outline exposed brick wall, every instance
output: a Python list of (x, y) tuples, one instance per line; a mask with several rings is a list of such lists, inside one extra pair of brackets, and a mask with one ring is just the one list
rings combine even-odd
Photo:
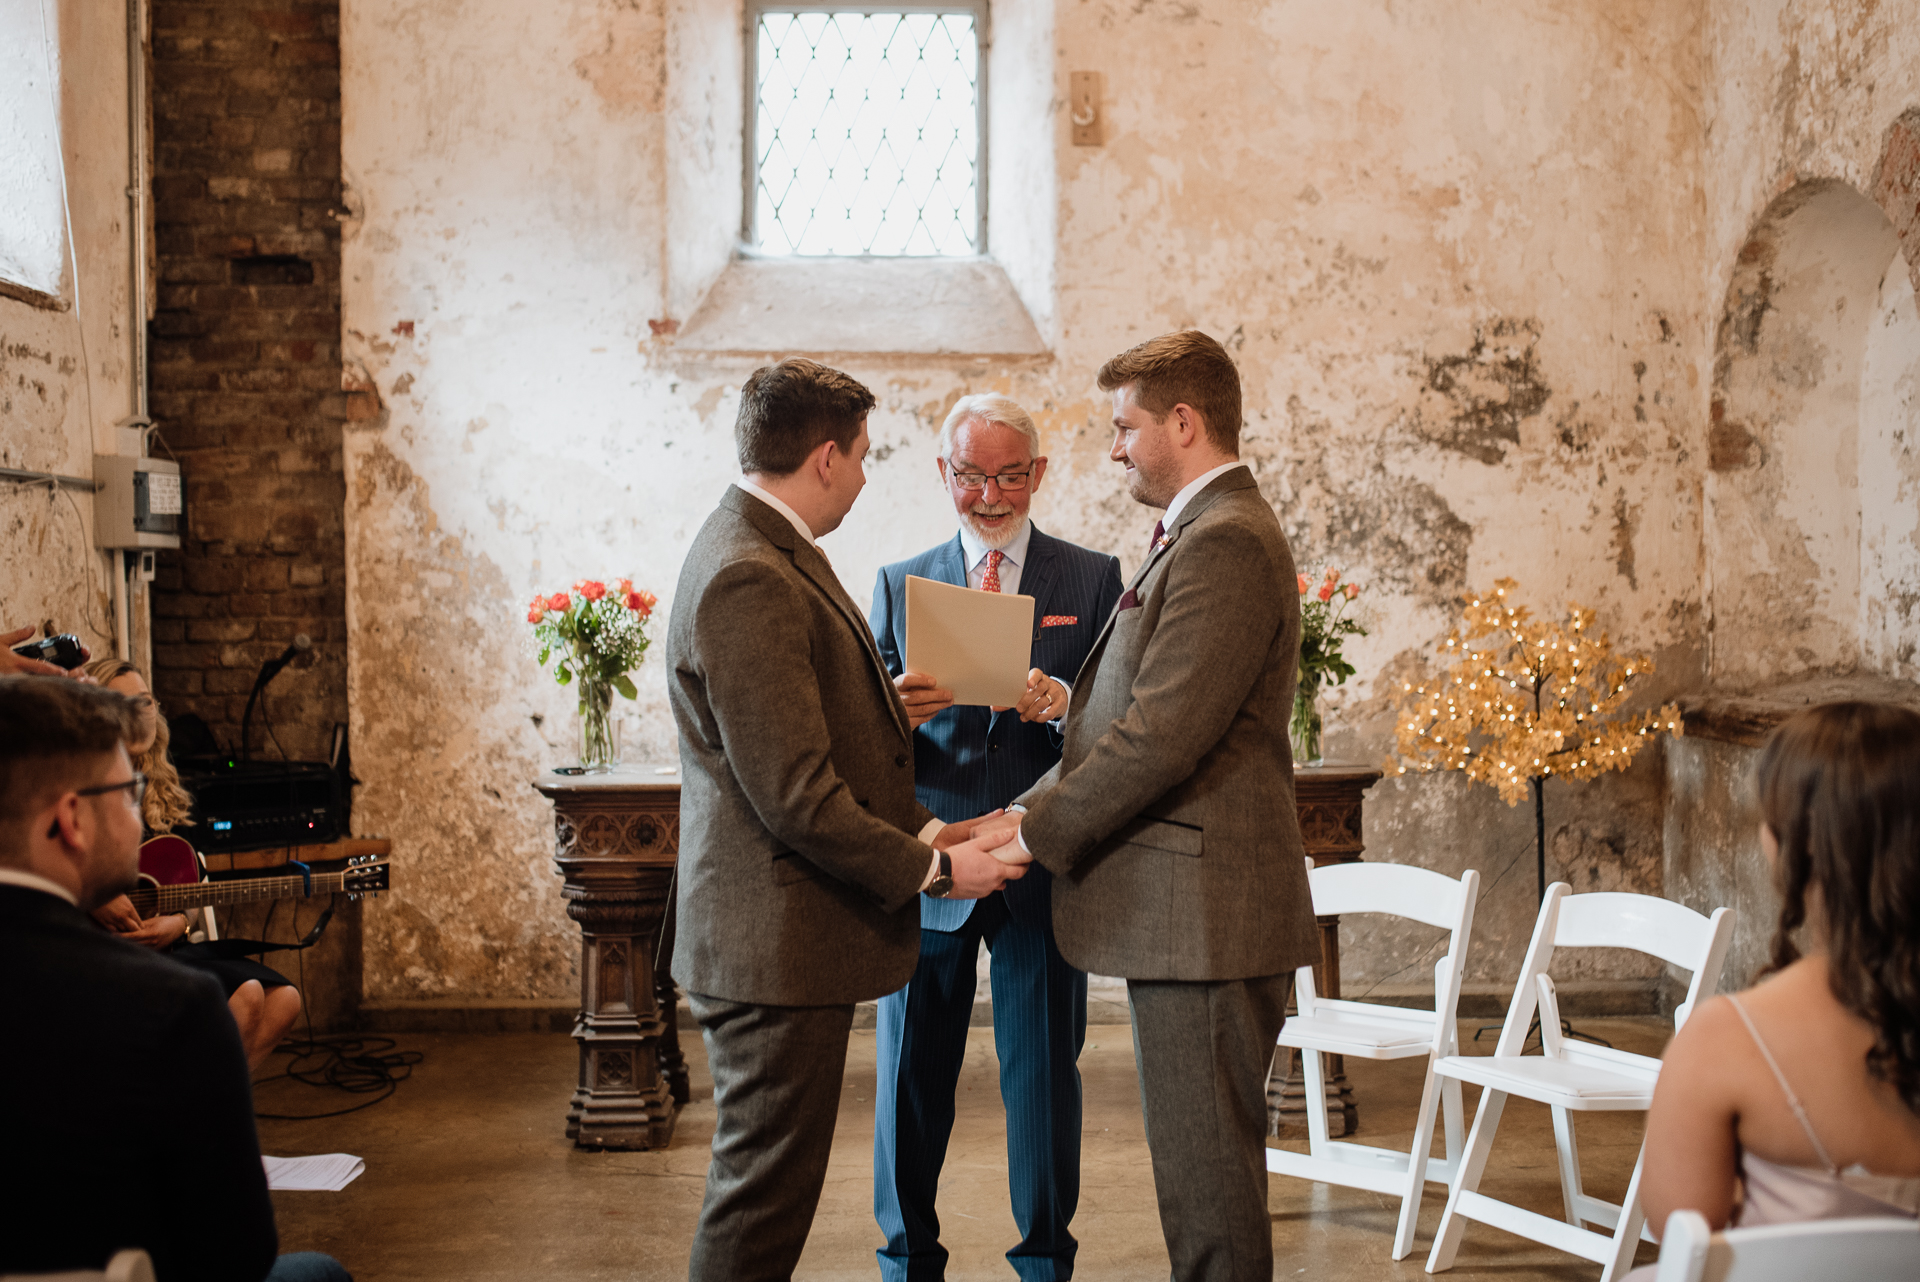
[[(259, 666), (303, 632), (315, 642), (313, 653), (277, 678), (268, 692), (275, 738), (292, 759), (320, 758), (334, 723), (346, 720), (342, 428), (347, 406), (340, 390), (340, 106), (337, 1), (257, 0), (221, 3), (155, 0), (152, 10), (156, 241), (159, 283), (152, 355), (152, 412), (187, 477), (188, 529), (180, 552), (162, 554), (154, 599), (154, 683), (170, 714), (191, 711), (205, 718), (229, 750), (237, 749), (243, 707)], [(278, 756), (256, 711), (252, 736), (255, 759)]]

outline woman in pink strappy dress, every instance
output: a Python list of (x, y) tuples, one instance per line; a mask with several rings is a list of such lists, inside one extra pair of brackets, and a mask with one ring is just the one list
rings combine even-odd
[(1781, 724), (1764, 749), (1759, 768), (1760, 837), (1783, 901), (1766, 978), (1748, 991), (1703, 1003), (1670, 1044), (1649, 1114), (1643, 1197), (1649, 1223), (1658, 1229), (1674, 1209), (1695, 1209), (1715, 1228), (1867, 1216), (1916, 1216), (1920, 1211), (1920, 714), (1887, 706), (1844, 702), (1807, 709)]

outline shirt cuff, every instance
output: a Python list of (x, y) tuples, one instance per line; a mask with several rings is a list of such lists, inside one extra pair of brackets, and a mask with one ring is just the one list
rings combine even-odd
[(1063, 728), (1070, 712), (1070, 703), (1072, 692), (1071, 684), (1062, 679), (1055, 677), (1053, 679), (1066, 690), (1068, 701), (1068, 710), (1063, 712), (1059, 717), (1050, 720), (1047, 724), (1057, 730)]
[[(918, 836), (922, 842), (931, 846), (934, 839), (945, 826), (945, 822), (935, 817), (922, 829)], [(923, 893), (939, 873), (940, 862), (939, 853), (936, 849), (932, 855), (927, 873), (919, 889)]]
[[(1024, 824), (1020, 827), (1015, 829), (1016, 841), (1022, 852), (1031, 858), (1032, 853), (1024, 839)], [(1010, 811), (1017, 812), (1023, 815), (1029, 812), (1029, 808), (1014, 801), (1006, 808)]]

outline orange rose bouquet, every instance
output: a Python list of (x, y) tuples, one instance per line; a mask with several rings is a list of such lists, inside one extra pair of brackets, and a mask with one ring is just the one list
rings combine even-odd
[(578, 580), (570, 591), (534, 597), (526, 612), (539, 662), (543, 667), (557, 654), (555, 677), (563, 687), (579, 680), (579, 709), (582, 726), (581, 764), (588, 769), (603, 770), (618, 764), (617, 723), (611, 715), (611, 697), (615, 691), (631, 701), (638, 695), (629, 673), (642, 662), (650, 642), (645, 628), (657, 599), (652, 593), (635, 589), (630, 579), (619, 579), (611, 587), (598, 580)]
[(1364, 626), (1344, 612), (1362, 591), (1355, 582), (1340, 583), (1340, 570), (1329, 568), (1318, 582), (1303, 573), (1297, 576), (1302, 612), (1302, 636), (1298, 683), (1290, 729), (1296, 763), (1317, 764), (1323, 759), (1321, 748), (1322, 720), (1317, 697), (1324, 684), (1342, 684), (1357, 671), (1341, 653), (1345, 637), (1368, 635)]

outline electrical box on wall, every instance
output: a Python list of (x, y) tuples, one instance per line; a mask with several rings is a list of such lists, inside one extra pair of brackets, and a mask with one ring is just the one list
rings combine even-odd
[(184, 528), (183, 484), (177, 461), (119, 455), (96, 455), (94, 459), (95, 499), (95, 545), (102, 548), (178, 548)]

